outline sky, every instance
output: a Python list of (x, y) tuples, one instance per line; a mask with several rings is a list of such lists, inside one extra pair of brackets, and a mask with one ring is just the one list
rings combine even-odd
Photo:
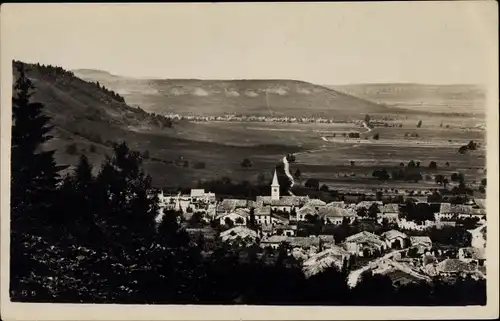
[(381, 83), (404, 82), (440, 84), (473, 83), (487, 83), (493, 59), (497, 59), (497, 31), (498, 21), (496, 1), (457, 2), (311, 3), (157, 4), (92, 4), (4, 4), (1, 11), (2, 53), (18, 60), (56, 65), (69, 69), (85, 68), (105, 70), (115, 74), (133, 77), (162, 78), (234, 79), (293, 79), (331, 85), (359, 83)]

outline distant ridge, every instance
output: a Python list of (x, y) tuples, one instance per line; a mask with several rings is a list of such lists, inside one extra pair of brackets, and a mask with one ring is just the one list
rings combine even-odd
[(79, 69), (73, 71), (79, 77), (86, 80), (99, 82), (121, 94), (130, 105), (139, 106), (147, 111), (162, 114), (176, 113), (185, 115), (190, 114), (213, 116), (223, 115), (229, 113), (234, 114), (260, 116), (268, 116), (311, 117), (318, 116), (341, 119), (359, 119), (361, 115), (368, 113), (373, 114), (393, 114), (394, 110), (385, 106), (322, 86), (299, 80), (283, 79), (244, 79), (222, 80), (186, 79), (142, 79), (116, 76), (105, 72), (91, 71)]

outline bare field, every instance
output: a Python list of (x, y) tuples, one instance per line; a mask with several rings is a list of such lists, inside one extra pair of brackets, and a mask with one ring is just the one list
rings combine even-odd
[[(266, 174), (269, 180), (275, 166), (286, 153), (296, 153), (296, 163), (291, 165), (291, 172), (300, 169), (303, 178), (318, 178), (321, 182), (336, 188), (359, 188), (370, 189), (381, 184), (370, 176), (376, 168), (397, 168), (401, 162), (406, 164), (411, 160), (420, 162), (423, 176), (439, 174), (450, 175), (455, 172), (463, 172), (468, 182), (479, 181), (484, 176), (485, 156), (483, 134), (478, 131), (465, 131), (456, 129), (424, 128), (417, 129), (421, 137), (400, 141), (400, 135), (404, 135), (404, 128), (381, 128), (380, 135), (388, 138), (377, 142), (371, 139), (364, 143), (342, 138), (342, 143), (321, 141), (321, 136), (333, 131), (351, 131), (364, 129), (352, 124), (292, 124), (270, 123), (214, 122), (212, 123), (191, 123), (162, 136), (149, 136), (140, 143), (141, 147), (150, 150), (152, 157), (171, 160), (182, 158), (190, 163), (187, 167), (150, 161), (146, 162), (145, 166), (153, 175), (154, 183), (160, 186), (180, 185), (191, 186), (201, 180), (217, 179), (227, 175), (234, 181), (256, 181), (259, 174)], [(423, 181), (418, 183), (392, 182), (387, 183), (389, 188), (407, 188), (425, 189), (437, 187), (436, 183)], [(458, 147), (471, 140), (481, 143), (481, 148), (463, 155), (458, 153)], [(249, 158), (253, 164), (251, 168), (243, 169), (240, 165), (243, 158)], [(427, 169), (430, 161), (438, 162), (438, 170), (432, 171)], [(204, 162), (207, 168), (201, 169), (193, 168), (194, 162)]]
[[(420, 162), (423, 176), (439, 174), (451, 175), (454, 171), (464, 173), (468, 182), (479, 182), (484, 176), (485, 157), (483, 132), (425, 126), (417, 129), (420, 137), (404, 139), (405, 128), (375, 128), (365, 140), (347, 139), (337, 134), (335, 142), (325, 141), (320, 137), (344, 132), (366, 131), (357, 125), (345, 123), (335, 124), (304, 124), (237, 122), (208, 122), (204, 123), (183, 123), (171, 129), (160, 132), (116, 132), (108, 139), (129, 141), (131, 148), (142, 151), (149, 151), (150, 157), (144, 161), (145, 168), (151, 175), (156, 186), (179, 186), (192, 187), (202, 180), (219, 179), (225, 175), (235, 181), (257, 181), (258, 174), (264, 174), (270, 179), (275, 165), (288, 153), (296, 154), (296, 162), (290, 166), (293, 173), (299, 168), (302, 174), (301, 184), (308, 178), (317, 178), (322, 183), (338, 189), (360, 188), (370, 190), (381, 183), (371, 177), (374, 170), (382, 168), (398, 168), (400, 163), (406, 164), (411, 160)], [(56, 155), (60, 164), (75, 164), (79, 155), (69, 155), (64, 151), (67, 145), (76, 141), (80, 152), (85, 152), (96, 166), (112, 151), (108, 146), (93, 143), (70, 134), (60, 133), (49, 148), (59, 149)], [(424, 181), (418, 183), (388, 182), (388, 188), (404, 188), (425, 189), (437, 187), (436, 183)], [(480, 149), (462, 155), (457, 152), (459, 147), (471, 140), (481, 143)], [(241, 168), (243, 158), (249, 158), (253, 163), (251, 168)], [(430, 160), (438, 163), (438, 171), (428, 171)], [(96, 146), (96, 153), (88, 153), (91, 143)], [(377, 131), (382, 139), (375, 141), (371, 137)], [(203, 163), (205, 168), (199, 168), (198, 163)]]

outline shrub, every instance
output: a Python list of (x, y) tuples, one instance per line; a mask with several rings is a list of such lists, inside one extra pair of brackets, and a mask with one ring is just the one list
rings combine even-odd
[(205, 169), (206, 167), (206, 166), (205, 162), (196, 162), (193, 166), (193, 168), (198, 169)]
[(66, 150), (67, 154), (71, 155), (75, 155), (78, 154), (78, 149), (76, 143), (72, 143), (72, 144), (67, 145)]
[(375, 140), (379, 140), (379, 133), (375, 133), (373, 136), (374, 141)]
[(316, 179), (309, 179), (306, 181), (304, 186), (308, 188), (319, 189), (319, 181)]
[(246, 158), (242, 161), (241, 166), (241, 167), (246, 168), (248, 168), (252, 167), (252, 162), (247, 158)]
[(433, 170), (437, 169), (437, 163), (435, 161), (431, 161), (429, 164), (429, 169), (433, 169)]
[(93, 144), (92, 143), (89, 147), (89, 151), (92, 153), (96, 153), (97, 149), (96, 151), (96, 146)]

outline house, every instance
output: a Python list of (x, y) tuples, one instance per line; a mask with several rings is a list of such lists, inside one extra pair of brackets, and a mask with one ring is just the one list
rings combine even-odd
[(302, 249), (315, 251), (320, 247), (321, 239), (318, 237), (287, 237), (287, 241), (293, 249), (294, 248), (300, 248)]
[(436, 265), (436, 271), (438, 275), (445, 276), (455, 276), (462, 275), (471, 274), (475, 273), (476, 267), (472, 264), (464, 262), (458, 259), (446, 259)]
[(285, 236), (273, 235), (268, 237), (263, 238), (260, 243), (260, 246), (264, 248), (269, 247), (276, 249), (283, 243), (288, 243), (291, 248), (300, 248), (304, 250), (309, 250), (314, 251), (318, 249), (321, 242), (319, 237), (291, 237)]
[(393, 284), (405, 284), (414, 282), (425, 281), (429, 282), (430, 278), (427, 276), (420, 273), (417, 268), (407, 263), (401, 262), (396, 261), (388, 258), (381, 258), (376, 261), (372, 264), (371, 271), (374, 274), (384, 275), (389, 277), (392, 280)]
[(380, 239), (381, 238), (376, 235), (367, 231), (363, 231), (356, 234), (350, 236), (345, 239), (344, 244), (346, 250), (352, 254), (363, 257), (372, 256), (385, 250), (387, 247), (386, 243)]
[(291, 213), (293, 209), (297, 209), (301, 207), (310, 200), (308, 196), (280, 196), (280, 186), (277, 178), (277, 174), (275, 170), (273, 177), (271, 185), (271, 196), (257, 196), (255, 202), (257, 206), (270, 206), (272, 211), (274, 212), (278, 211), (282, 212)]
[(260, 225), (270, 225), (271, 223), (271, 207), (269, 206), (262, 206), (260, 207), (254, 208), (254, 215), (256, 223)]
[(311, 199), (307, 201), (308, 202), (303, 205), (306, 206), (310, 206), (316, 209), (317, 210), (321, 207), (326, 205), (326, 202), (323, 201), (318, 199)]
[(436, 220), (452, 220), (470, 218), (476, 218), (484, 221), (486, 218), (486, 213), (484, 209), (478, 206), (471, 205), (455, 204), (445, 203), (441, 203), (440, 211), (436, 215)]
[(203, 189), (191, 189), (190, 196), (192, 201), (201, 201), (213, 203), (217, 200), (216, 199), (215, 193), (205, 192), (205, 190)]
[(472, 247), (467, 247), (465, 248), (460, 248), (458, 252), (458, 259), (464, 262), (469, 263), (473, 263), (477, 265), (478, 266), (483, 266), (485, 261), (486, 261), (485, 249), (476, 248)]
[(272, 199), (272, 197), (266, 196), (256, 196), (256, 203), (261, 204), (264, 206), (270, 206), (272, 211), (276, 211), (280, 212), (291, 213), (292, 209), (296, 210), (303, 206), (308, 201), (309, 197), (307, 196), (283, 196), (278, 199)]
[(386, 242), (388, 248), (392, 248), (401, 249), (407, 247), (409, 242), (408, 241), (408, 236), (405, 234), (399, 231), (395, 230), (391, 230), (382, 234), (382, 237)]
[(473, 230), (470, 230), (469, 233), (471, 233), (472, 237), (471, 242), (471, 246), (477, 248), (483, 248), (483, 250), (486, 246), (486, 225), (483, 225)]
[(237, 209), (242, 208), (248, 208), (248, 203), (249, 201), (245, 199), (225, 199), (223, 200), (217, 204), (217, 213), (220, 214), (224, 213), (228, 213)]
[(186, 211), (190, 207), (191, 203), (191, 199), (189, 195), (181, 195), (180, 193), (176, 195), (165, 195), (162, 190), (158, 195), (159, 205), (160, 211), (163, 211), (165, 209), (169, 210), (182, 211)]
[(261, 225), (259, 231), (259, 236), (262, 238), (267, 237), (273, 235), (274, 228), (271, 224), (267, 224), (265, 225)]
[(303, 267), (302, 269), (306, 278), (319, 273), (327, 269), (327, 268), (334, 267), (338, 270), (342, 270), (345, 266), (349, 260), (350, 254), (342, 248), (338, 246), (333, 246), (329, 248), (311, 256), (307, 260), (303, 262)]
[(319, 213), (317, 209), (313, 206), (307, 205), (307, 204), (303, 206), (303, 207), (296, 211), (295, 221), (306, 221), (308, 215), (311, 216), (317, 216)]
[(223, 242), (232, 242), (239, 239), (245, 241), (249, 244), (250, 244), (254, 243), (257, 239), (258, 237), (257, 232), (244, 226), (236, 226), (232, 228), (225, 231), (221, 232), (219, 236)]
[(228, 226), (235, 225), (246, 225), (249, 218), (249, 210), (247, 209), (239, 208), (229, 213), (225, 213), (219, 214), (216, 218), (216, 220), (218, 220), (220, 225), (224, 225)]
[(428, 251), (432, 248), (432, 243), (431, 239), (427, 236), (411, 236), (410, 239), (410, 244), (412, 248), (416, 248), (417, 249), (417, 253), (422, 254), (426, 253)]
[(400, 209), (399, 208), (399, 204), (393, 203), (388, 203), (390, 204), (386, 204), (379, 208), (380, 210), (380, 216), (383, 220), (385, 218), (390, 223), (397, 223), (399, 218), (399, 213)]
[(260, 245), (262, 248), (266, 248), (269, 247), (275, 249), (279, 248), (280, 245), (288, 240), (288, 237), (284, 236), (273, 235), (271, 236), (265, 237), (260, 241)]
[(273, 229), (273, 234), (278, 235), (282, 235), (290, 237), (292, 237), (296, 236), (297, 230), (297, 226), (295, 225), (276, 225)]
[(355, 209), (357, 210), (363, 208), (367, 210), (372, 206), (375, 204), (379, 207), (379, 210), (383, 205), (384, 204), (380, 201), (361, 201), (355, 205)]
[(474, 202), (473, 207), (476, 208), (484, 210), (486, 210), (486, 200), (484, 199), (474, 199)]
[(324, 246), (322, 247), (327, 247), (325, 248), (331, 247), (335, 245), (335, 239), (333, 235), (318, 235), (318, 236), (321, 241), (320, 245), (321, 244)]
[(430, 228), (436, 225), (438, 223), (434, 222), (436, 221), (426, 220), (422, 222), (409, 221), (403, 218), (402, 219), (398, 219), (397, 223), (399, 229), (405, 230), (422, 231)]
[(283, 216), (276, 213), (272, 213), (270, 217), (271, 223), (271, 224), (276, 225), (288, 225), (289, 223), (289, 219)]
[(327, 206), (343, 208), (347, 208), (347, 204), (343, 201), (334, 201), (332, 202), (331, 202), (325, 205), (327, 205)]
[(353, 222), (357, 216), (353, 210), (338, 207), (327, 204), (327, 205), (320, 208), (318, 214), (323, 220), (327, 224), (341, 225), (345, 218), (349, 224)]

